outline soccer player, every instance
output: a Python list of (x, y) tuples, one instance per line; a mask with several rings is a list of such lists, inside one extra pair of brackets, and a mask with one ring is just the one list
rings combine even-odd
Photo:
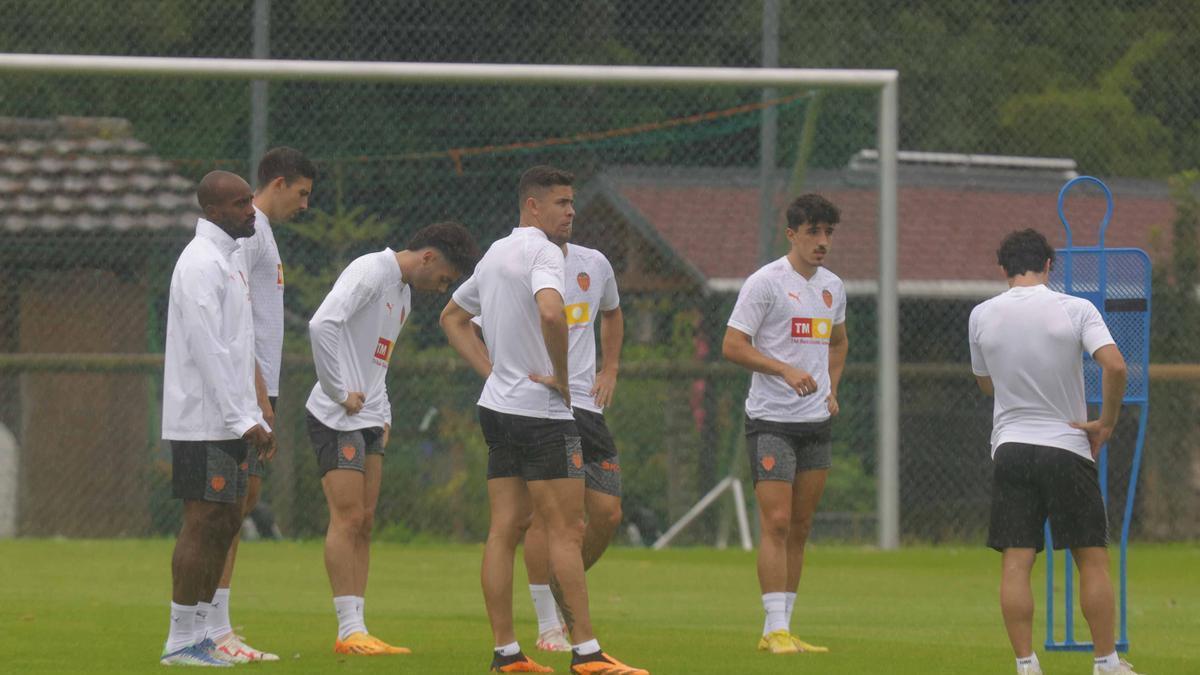
[(170, 286), (164, 372), (163, 409), (163, 438), (171, 442), (174, 495), (184, 501), (183, 523), (172, 558), (173, 585), (170, 629), (160, 662), (165, 665), (229, 667), (212, 640), (205, 637), (206, 604), (214, 595), (230, 545), (239, 529), (247, 486), (247, 454), (253, 451), (265, 459), (274, 452), (274, 438), (257, 405), (255, 387), (254, 335), (246, 270), (237, 241), (255, 233), (251, 187), (232, 172), (216, 171), (207, 174), (198, 185), (197, 198), (204, 215), (197, 223), (196, 234), (177, 260)]
[[(279, 379), (284, 328), (283, 315), (284, 276), (282, 263), (271, 225), (286, 222), (307, 208), (316, 173), (314, 164), (298, 151), (287, 147), (277, 147), (264, 154), (258, 166), (258, 187), (253, 200), (255, 217), (254, 234), (239, 241), (247, 269), (255, 336), (256, 384), (259, 405), (268, 424), (274, 425), (274, 412), (279, 392)], [(249, 647), (233, 630), (229, 613), (230, 587), (240, 538), (235, 536), (227, 557), (221, 579), (207, 615), (207, 635), (215, 642), (219, 653), (232, 662), (279, 661), (279, 656)], [(266, 466), (252, 452), (247, 462), (249, 479), (242, 520), (257, 506)]]
[[(567, 240), (574, 217), (573, 177), (567, 172), (540, 165), (526, 171), (519, 182), (520, 225), (489, 248), (470, 279), (458, 288), (442, 313), (441, 323), (453, 348), (480, 374), (488, 377), (479, 401), (480, 424), (489, 449), (488, 484), (491, 520), (482, 566), (482, 585), (495, 645), (491, 670), (498, 672), (552, 672), (523, 655), (514, 631), (512, 612), (512, 581), (515, 550), (535, 511), (542, 519), (547, 532), (550, 584), (573, 642), (571, 673), (621, 673), (641, 675), (647, 671), (623, 665), (603, 652), (591, 628), (582, 554), (584, 531), (584, 464), (581, 443), (572, 412), (568, 364), (568, 329), (564, 306), (564, 254), (550, 239)], [(471, 317), (481, 315), (484, 346), (474, 334)]]
[(397, 337), (411, 315), (411, 290), (443, 292), (474, 266), (480, 251), (465, 227), (451, 222), (430, 225), (416, 232), (402, 252), (389, 249), (359, 257), (347, 266), (308, 324), (318, 381), (307, 400), (307, 422), (330, 514), (325, 544), (325, 561), (339, 627), (334, 652), (367, 655), (411, 653), (407, 648), (391, 646), (368, 633), (363, 611), (369, 564), (369, 545), (382, 474), (382, 460), (391, 430), (391, 411), (385, 379)]
[[(602, 252), (550, 236), (550, 241), (561, 247), (565, 260), (565, 310), (568, 327), (568, 363), (573, 415), (581, 438), (584, 465), (586, 526), (582, 548), (584, 570), (590, 569), (605, 551), (621, 521), (621, 475), (617, 450), (603, 415), (603, 408), (611, 402), (616, 383), (623, 336), (623, 321), (615, 275), (611, 265)], [(539, 633), (537, 648), (546, 651), (569, 651), (571, 647), (561, 622), (549, 584), (550, 576), (545, 525), (535, 512), (531, 524), (525, 534), (524, 555), (530, 592), (538, 619)], [(600, 339), (604, 357), (603, 368), (597, 373), (594, 326), (597, 315), (600, 319)], [(478, 326), (482, 322), (476, 317), (471, 321)]]
[(762, 529), (757, 568), (766, 619), (758, 648), (776, 654), (829, 651), (799, 639), (790, 632), (791, 618), (804, 560), (804, 550), (831, 464), (831, 418), (838, 414), (838, 388), (849, 347), (845, 323), (846, 296), (842, 281), (823, 266), (840, 218), (839, 209), (820, 195), (808, 194), (799, 197), (788, 207), (785, 233), (789, 244), (789, 253), (751, 274), (740, 291), (723, 340), (723, 357), (753, 372), (746, 406), (745, 434)]
[[(1029, 578), (1037, 554), (1044, 546), (1043, 527), (1048, 517), (1054, 549), (1069, 548), (1080, 572), (1080, 604), (1091, 631), (1095, 655), (1093, 673), (1133, 675), (1132, 667), (1116, 655), (1114, 633), (1114, 601), (1107, 549), (1107, 520), (1094, 459), (1111, 435), (1118, 418), (1127, 378), (1125, 362), (1100, 314), (1089, 301), (1048, 290), (1046, 284), (1055, 253), (1041, 233), (1030, 229), (1009, 233), (996, 252), (1011, 289), (974, 307), (969, 320), (969, 339), (973, 372), (983, 393), (995, 396), (991, 448), (994, 470), (988, 545), (1002, 553), (1000, 605), (1020, 675), (1037, 675), (1042, 672), (1032, 645), (1033, 598)], [(1102, 408), (1098, 420), (1088, 421), (1081, 356), (1089, 353), (1102, 368)]]

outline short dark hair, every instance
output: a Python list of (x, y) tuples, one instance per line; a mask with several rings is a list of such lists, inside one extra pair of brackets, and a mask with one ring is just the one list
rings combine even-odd
[(535, 191), (560, 186), (572, 186), (574, 182), (574, 174), (546, 165), (537, 165), (526, 170), (521, 177), (518, 188), (519, 199), (522, 204)]
[(1004, 268), (1006, 275), (1010, 278), (1029, 272), (1040, 273), (1045, 270), (1047, 261), (1053, 264), (1056, 255), (1045, 236), (1031, 228), (1010, 232), (1003, 240), (997, 252), (997, 262)]
[(453, 267), (462, 274), (468, 274), (472, 272), (481, 256), (480, 249), (471, 234), (462, 224), (452, 221), (447, 221), (429, 225), (417, 231), (408, 241), (407, 250), (414, 251), (426, 248), (432, 248), (440, 252)]
[(840, 221), (840, 211), (835, 205), (820, 195), (813, 193), (798, 196), (787, 209), (787, 229), (795, 230), (805, 224), (814, 225), (819, 223), (823, 224), (834, 225)]
[(278, 177), (283, 177), (286, 184), (290, 184), (300, 177), (316, 180), (316, 168), (312, 161), (299, 151), (290, 147), (280, 146), (267, 151), (263, 156), (258, 164), (257, 175), (258, 187), (262, 188)]

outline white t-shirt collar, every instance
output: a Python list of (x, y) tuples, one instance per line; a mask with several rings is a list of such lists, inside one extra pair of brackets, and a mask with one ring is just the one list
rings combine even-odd
[(210, 221), (200, 217), (198, 221), (196, 229), (196, 235), (208, 239), (216, 244), (218, 248), (227, 259), (238, 246), (237, 241), (218, 226)]

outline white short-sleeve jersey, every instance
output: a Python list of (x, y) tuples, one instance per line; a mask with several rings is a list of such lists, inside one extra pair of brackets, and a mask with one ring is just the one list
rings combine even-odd
[(764, 355), (808, 372), (818, 384), (817, 392), (801, 397), (780, 377), (754, 372), (746, 404), (746, 414), (753, 419), (780, 422), (816, 422), (830, 418), (826, 399), (831, 390), (829, 371), (829, 345), (833, 327), (845, 322), (846, 298), (844, 286), (839, 277), (822, 267), (809, 280), (798, 274), (785, 256), (762, 267), (748, 278), (740, 291), (733, 311), (727, 325), (750, 336), (754, 348)]
[(493, 243), (475, 268), (475, 273), (454, 292), (453, 299), (456, 304), (475, 316), (480, 316), (483, 335), (493, 366), (478, 402), (480, 406), (502, 413), (547, 419), (574, 419), (561, 395), (553, 390), (529, 379), (530, 374), (553, 374), (553, 369), (541, 330), (541, 320), (534, 294), (541, 290), (552, 289), (564, 296), (564, 260), (562, 252), (536, 227), (518, 227), (508, 236)]
[[(386, 373), (399, 335), (411, 312), (411, 288), (404, 282), (394, 251), (387, 249), (356, 258), (341, 274), (309, 323), (309, 329), (318, 381), (311, 391), (305, 408), (329, 428), (345, 431), (384, 426), (391, 423), (391, 408), (386, 388)], [(348, 415), (342, 405), (351, 391), (364, 392), (364, 407), (355, 415)]]
[(282, 262), (269, 220), (263, 211), (255, 207), (255, 234), (238, 241), (248, 270), (255, 338), (255, 357), (264, 379), (270, 396), (278, 396), (282, 347), (284, 334), (284, 278)]
[(978, 376), (990, 376), (994, 386), (994, 420), (991, 441), (992, 454), (1002, 443), (1015, 442), (1062, 448), (1092, 461), (1089, 442), (1084, 432), (1070, 427), (1069, 423), (1087, 421), (1087, 412), (1082, 367), (1082, 353), (1091, 354), (1114, 341), (1098, 310), (1087, 300), (1052, 291), (1043, 285), (1015, 287), (976, 306), (969, 318), (969, 339), (973, 372)]
[(591, 393), (595, 380), (597, 358), (595, 324), (599, 312), (610, 311), (619, 307), (619, 296), (614, 272), (609, 261), (600, 251), (568, 243), (565, 259), (565, 310), (568, 327), (569, 350), (568, 355), (571, 394), (573, 406), (598, 413), (603, 413), (602, 407), (596, 405)]

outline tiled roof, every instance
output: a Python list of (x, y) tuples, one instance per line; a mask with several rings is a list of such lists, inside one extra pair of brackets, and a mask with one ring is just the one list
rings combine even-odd
[[(1016, 178), (994, 175), (967, 175), (958, 170), (901, 169), (899, 192), (899, 277), (902, 283), (944, 282), (954, 284), (1002, 281), (994, 253), (1005, 233), (1030, 226), (1044, 233), (1055, 247), (1065, 246), (1065, 236), (1056, 211), (1058, 189), (1066, 182), (1060, 177)], [(757, 268), (760, 194), (756, 171), (609, 169), (600, 177), (607, 190), (633, 208), (669, 247), (702, 275), (711, 286), (742, 280)], [(821, 193), (840, 207), (842, 216), (828, 263), (830, 269), (849, 282), (874, 283), (878, 274), (877, 218), (878, 194), (874, 175), (846, 170), (811, 172), (804, 191)], [(1168, 233), (1175, 211), (1164, 182), (1111, 180), (1116, 205), (1106, 239), (1106, 247), (1138, 247), (1154, 253), (1159, 233)], [(1067, 214), (1074, 226), (1074, 245), (1094, 245), (1105, 202), (1097, 191), (1078, 190), (1069, 198)], [(778, 228), (784, 225), (781, 207)]]
[(172, 172), (172, 166), (153, 154), (146, 144), (132, 137), (131, 126), (125, 119), (64, 117), (45, 119), (0, 117), (0, 230), (11, 232), (35, 230), (159, 230), (171, 228), (192, 228), (199, 214), (192, 182)]

